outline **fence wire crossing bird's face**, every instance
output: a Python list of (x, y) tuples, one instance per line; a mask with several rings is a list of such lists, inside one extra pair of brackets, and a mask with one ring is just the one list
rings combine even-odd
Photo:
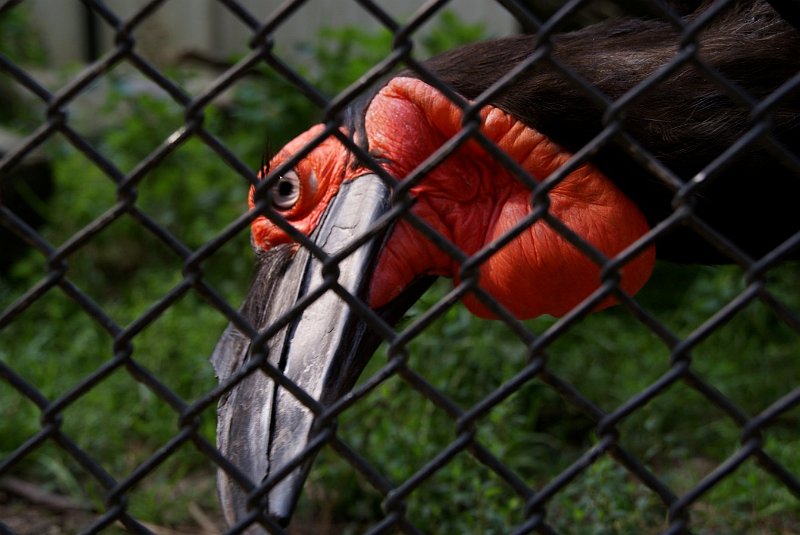
[[(231, 325), (211, 357), (221, 381), (252, 369), (219, 401), (218, 446), (242, 475), (254, 483), (269, 482), (263, 493), (252, 494), (248, 484), (220, 470), (219, 490), (227, 519), (233, 523), (258, 510), (287, 523), (315, 453), (333, 431), (324, 411), (348, 392), (380, 341), (391, 338), (391, 327), (437, 275), (469, 283), (459, 297), (473, 313), (490, 319), (507, 312), (518, 318), (565, 315), (587, 301), (589, 310), (600, 310), (636, 293), (649, 279), (656, 257), (691, 262), (724, 262), (731, 253), (709, 243), (692, 227), (658, 234), (651, 231), (671, 215), (675, 198), (689, 201), (694, 214), (740, 248), (733, 251), (758, 258), (798, 231), (798, 224), (778, 214), (797, 198), (798, 186), (789, 164), (765, 156), (756, 143), (738, 150), (738, 162), (706, 186), (704, 169), (748, 128), (749, 115), (719, 94), (723, 91), (688, 67), (629, 105), (625, 125), (671, 174), (666, 180), (611, 141), (581, 155), (581, 148), (603, 130), (603, 110), (546, 68), (534, 67), (479, 106), (472, 106), (487, 89), (536, 52), (535, 36), (472, 45), (427, 62), (427, 68), (462, 100), (455, 101), (411, 71), (392, 78), (349, 111), (353, 119), (336, 128), (318, 124), (286, 145), (262, 172), (262, 183), (250, 190), (249, 205), (257, 211), (251, 230), (259, 261), (257, 276), (242, 311), (253, 330)], [(556, 53), (611, 99), (617, 99), (649, 77), (676, 53), (674, 30), (665, 22), (622, 19), (553, 38)], [(764, 3), (738, 7), (706, 30), (708, 61), (727, 75), (751, 72), (759, 64), (757, 81), (737, 76), (755, 98), (764, 98), (799, 69), (796, 34)], [(775, 106), (773, 135), (797, 151), (798, 99), (795, 94)], [(732, 34), (745, 43), (733, 63), (728, 41)], [(766, 194), (747, 190), (756, 173)], [(743, 207), (754, 207), (759, 213), (743, 222)], [(771, 229), (768, 240), (756, 231), (756, 225)], [(712, 117), (706, 111), (710, 98), (717, 106)], [(685, 193), (693, 179), (699, 195)], [(367, 317), (375, 310), (381, 319)]]

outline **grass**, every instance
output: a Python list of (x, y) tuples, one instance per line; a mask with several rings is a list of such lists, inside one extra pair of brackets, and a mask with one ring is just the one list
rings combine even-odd
[[(121, 328), (137, 328), (131, 344), (133, 362), (190, 405), (216, 385), (208, 357), (227, 320), (191, 288), (160, 313), (151, 314), (183, 281), (182, 259), (126, 213), (69, 255), (67, 277)], [(505, 533), (525, 520), (525, 503), (504, 481), (464, 449), (437, 470), (427, 473), (425, 466), (458, 438), (456, 424), (446, 412), (401, 378), (394, 375), (340, 417), (339, 436), (395, 486), (425, 471), (422, 484), (405, 499), (406, 517), (426, 532)], [(739, 448), (740, 430), (725, 413), (687, 384), (679, 381), (616, 425), (621, 445), (678, 494), (688, 491)], [(0, 331), (0, 360), (50, 401), (61, 399), (115, 358), (114, 336), (59, 288), (52, 288)], [(474, 421), (475, 440), (535, 490), (544, 487), (598, 442), (593, 421), (541, 380), (534, 377)], [(119, 366), (62, 411), (61, 431), (119, 481), (144, 464), (179, 432), (179, 412), (127, 366)], [(569, 329), (547, 348), (547, 369), (572, 385), (605, 412), (614, 411), (670, 369), (670, 353), (662, 342), (621, 307), (594, 314)], [(691, 350), (693, 372), (752, 416), (797, 386), (800, 369), (798, 333), (781, 322), (767, 306), (754, 301)], [(526, 346), (501, 323), (477, 320), (459, 305), (448, 310), (408, 346), (408, 366), (462, 410), (470, 409), (521, 371), (530, 360)], [(142, 178), (135, 206), (193, 250), (214, 237), (243, 211), (247, 185), (201, 142), (192, 138)], [(664, 528), (667, 510), (657, 497), (609, 455), (603, 455), (548, 501), (546, 521), (561, 533), (655, 533)], [(231, 105), (207, 109), (205, 126), (253, 166), (260, 161), (265, 139), (277, 147), (313, 122), (318, 110), (309, 109), (302, 96), (265, 71), (237, 85)], [(800, 501), (750, 459), (692, 505), (694, 533), (788, 533), (800, 531)], [(116, 120), (96, 130), (90, 118), (75, 118), (74, 126), (123, 172), (130, 172), (183, 122), (182, 110), (165, 98), (126, 93), (132, 72), (117, 68), (110, 75), (103, 114)], [(152, 524), (177, 528), (195, 526), (192, 505), (218, 518), (212, 463), (188, 441), (129, 491), (131, 515)], [(661, 266), (637, 300), (679, 337), (687, 337), (743, 289), (742, 274), (735, 268)], [(328, 447), (320, 454), (301, 501), (296, 524), (339, 533), (361, 533), (383, 518), (382, 495)], [(56, 194), (45, 202), (41, 235), (57, 248), (117, 203), (116, 185), (81, 154), (54, 139), (44, 148), (54, 161)], [(322, 58), (307, 74), (319, 77), (321, 89), (332, 93), (356, 79), (389, 48), (390, 36), (349, 29), (327, 32), (311, 55)], [(106, 493), (85, 469), (49, 439), (11, 466), (10, 474), (103, 510)], [(204, 279), (234, 306), (242, 300), (253, 264), (246, 232), (241, 232), (203, 264)], [(42, 429), (41, 411), (6, 381), (0, 381), (0, 458), (6, 458)], [(780, 416), (764, 433), (764, 450), (796, 476), (800, 473), (800, 417), (796, 409)], [(46, 259), (31, 251), (0, 278), (0, 310), (4, 310), (47, 275)], [(769, 288), (797, 314), (800, 309), (799, 266), (791, 264), (771, 272)], [(449, 17), (425, 45), (431, 51), (478, 38), (480, 31)], [(414, 318), (444, 296), (450, 282), (441, 280), (408, 315)], [(214, 406), (202, 412), (197, 433), (214, 442)], [(549, 331), (556, 320), (545, 317), (525, 323), (536, 335)], [(385, 364), (388, 352), (382, 347), (364, 374), (367, 378)], [(169, 73), (179, 82), (185, 73)]]
[[(620, 444), (679, 495), (689, 491), (738, 449), (740, 430), (728, 416), (686, 383), (678, 382), (618, 424)], [(591, 401), (609, 413), (669, 370), (669, 351), (620, 307), (588, 317), (549, 347), (548, 368), (575, 386)], [(476, 422), (476, 439), (532, 486), (541, 489), (597, 442), (592, 422), (543, 383), (534, 379)], [(797, 334), (780, 323), (765, 306), (753, 303), (695, 350), (693, 371), (752, 416), (797, 386)], [(398, 484), (414, 475), (457, 438), (456, 424), (440, 408), (396, 376), (340, 418), (339, 435), (385, 476)], [(501, 323), (479, 321), (458, 305), (410, 344), (408, 365), (465, 410), (520, 371), (527, 362), (526, 350)], [(606, 454), (550, 499), (547, 516), (549, 524), (564, 533), (657, 533), (666, 527), (667, 510), (655, 494)], [(446, 518), (449, 532), (503, 533), (523, 521), (524, 503), (496, 475), (462, 451), (409, 496), (407, 515), (417, 526), (438, 526)], [(800, 526), (800, 503), (776, 479), (750, 460), (697, 501), (691, 512), (696, 533), (791, 533)], [(734, 268), (693, 268), (662, 265), (639, 300), (679, 335), (686, 336), (733, 295), (739, 277)], [(320, 502), (364, 529), (381, 516), (381, 497), (348, 466), (325, 452), (309, 484), (325, 498), (303, 503), (309, 515), (317, 514)], [(787, 412), (765, 434), (765, 450), (795, 475), (800, 471), (797, 455), (799, 414)], [(799, 273), (796, 264), (775, 271), (774, 291), (796, 310), (800, 296), (792, 283)], [(416, 312), (426, 308), (444, 294), (446, 282), (426, 296)], [(551, 328), (555, 320), (545, 318), (527, 323), (535, 333)], [(669, 291), (679, 280), (685, 285), (681, 296)], [(375, 373), (385, 360), (379, 355), (368, 372)], [(710, 301), (694, 300), (698, 294)]]

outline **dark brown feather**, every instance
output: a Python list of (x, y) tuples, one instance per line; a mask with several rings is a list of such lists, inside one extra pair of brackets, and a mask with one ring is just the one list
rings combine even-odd
[[(691, 180), (751, 128), (751, 108), (734, 98), (691, 60), (632, 101), (624, 110), (624, 129), (682, 181)], [(800, 170), (786, 165), (762, 141), (740, 153), (722, 175), (712, 180), (694, 199), (696, 214), (752, 256), (761, 256), (800, 230), (796, 206), (800, 193)], [(699, 33), (699, 58), (755, 100), (759, 102), (800, 71), (800, 33), (784, 21), (766, 2), (741, 2), (720, 13)], [(553, 37), (554, 56), (612, 101), (618, 99), (675, 59), (681, 38), (674, 25), (662, 20), (619, 18)], [(573, 152), (580, 149), (603, 129), (604, 108), (595, 104), (584, 89), (571, 82), (546, 60), (537, 64), (493, 99), (493, 103)], [(536, 50), (537, 36), (525, 35), (460, 47), (426, 62), (425, 66), (467, 99), (474, 99)], [(640, 206), (653, 226), (672, 213), (674, 191), (631, 157), (618, 137), (593, 155), (593, 162)], [(658, 240), (658, 257), (675, 261), (712, 263), (731, 261), (728, 256), (707, 243), (687, 227), (680, 227)], [(800, 90), (786, 95), (770, 113), (771, 133), (800, 158)], [(703, 13), (703, 7), (686, 19), (690, 21)]]

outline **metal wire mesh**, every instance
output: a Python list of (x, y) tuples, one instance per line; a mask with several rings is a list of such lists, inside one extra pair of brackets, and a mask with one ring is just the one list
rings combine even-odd
[[(545, 62), (605, 109), (603, 129), (576, 156), (573, 167), (588, 160), (595, 149), (612, 138), (621, 139), (629, 154), (645, 162), (653, 156), (625, 129), (626, 108), (682, 65), (690, 65), (721, 86), (730, 98), (752, 109), (752, 125), (737, 144), (703, 170), (704, 179), (685, 184), (654, 160), (651, 169), (675, 192), (674, 213), (615, 259), (606, 258), (546, 210), (538, 210), (499, 240), (505, 242), (538, 220), (544, 220), (603, 268), (603, 285), (582, 304), (540, 332), (518, 320), (477, 285), (477, 268), (500, 247), (498, 242), (469, 257), (409, 210), (408, 190), (467, 139), (474, 139), (525, 182), (536, 201), (546, 206), (548, 192), (569, 172), (569, 168), (538, 184), (480, 132), (475, 113), (514, 80), (514, 72), (504, 77), (480, 100), (466, 104), (414, 56), (414, 40), (419, 29), (449, 3), (429, 2), (401, 25), (371, 0), (357, 2), (395, 35), (392, 52), (344, 92), (329, 98), (274, 51), (274, 32), (303, 5), (302, 1), (288, 2), (266, 20), (259, 20), (236, 0), (218, 1), (249, 30), (250, 52), (199, 91), (189, 92), (140, 53), (137, 30), (166, 0), (149, 2), (128, 19), (121, 19), (106, 1), (83, 1), (115, 33), (113, 48), (52, 91), (8, 56), (0, 54), (3, 74), (42, 104), (45, 118), (0, 160), (1, 177), (54, 137), (64, 138), (113, 184), (116, 199), (62, 243), (53, 244), (8, 205), (0, 204), (0, 222), (39, 254), (43, 263), (40, 281), (17, 296), (0, 315), (0, 329), (31, 319), (24, 313), (56, 288), (113, 341), (113, 351), (102, 363), (56, 397), (46, 395), (12, 359), (0, 361), (0, 383), (39, 408), (40, 429), (14, 446), (0, 462), (0, 476), (12, 474), (48, 445), (61, 449), (100, 490), (103, 507), (80, 532), (96, 533), (120, 524), (135, 534), (155, 531), (128, 506), (131, 493), (155, 478), (159, 468), (189, 447), (252, 491), (254, 502), (277, 483), (280, 473), (258, 482), (238, 470), (201, 430), (201, 421), (224, 394), (255, 370), (262, 370), (307, 402), (327, 428), (304, 451), (308, 456), (323, 448), (351, 467), (365, 488), (382, 501), (382, 517), (367, 529), (371, 533), (421, 531), (407, 504), (445, 468), (465, 455), (516, 500), (517, 520), (503, 528), (511, 533), (559, 533), (552, 520), (553, 501), (606, 459), (638, 487), (657, 499), (666, 518), (657, 529), (663, 533), (689, 533), (696, 505), (749, 460), (796, 498), (800, 497), (800, 476), (765, 445), (773, 427), (800, 404), (800, 384), (767, 400), (756, 413), (742, 408), (699, 371), (692, 352), (748, 305), (759, 301), (784, 322), (794, 337), (786, 358), (796, 360), (800, 315), (767, 285), (767, 276), (800, 243), (800, 231), (762, 258), (753, 258), (693, 213), (693, 200), (749, 143), (762, 142), (800, 176), (800, 158), (769, 134), (769, 109), (800, 85), (799, 73), (764, 101), (755, 101), (699, 58), (695, 39), (705, 25), (724, 10), (724, 4), (688, 25), (654, 2), (652, 7), (676, 26), (677, 52), (671, 61), (621, 98), (611, 101), (552, 55), (551, 34), (586, 2), (567, 2), (549, 19), (541, 20), (519, 2), (498, 2), (498, 8), (510, 11), (524, 29), (538, 34), (541, 46), (517, 71)], [(278, 220), (282, 217), (265, 202), (226, 225), (217, 235), (196, 247), (187, 244), (140, 206), (138, 188), (146, 186), (149, 174), (190, 140), (201, 142), (239, 178), (243, 192), (258, 181), (252, 169), (207, 126), (208, 108), (258, 67), (267, 66), (323, 111), (326, 135), (336, 135), (365, 161), (371, 157), (338, 130), (344, 108), (396, 66), (410, 68), (421, 78), (467, 108), (463, 131), (396, 189), (397, 204), (390, 215), (404, 218), (461, 266), (460, 283), (450, 292), (407, 324), (392, 330), (361, 301), (330, 281), (329, 291), (336, 291), (386, 342), (388, 361), (363, 380), (349, 397), (324, 408), (283, 379), (280, 371), (257, 359), (223, 384), (193, 399), (184, 399), (142, 359), (135, 346), (142, 333), (189, 294), (199, 295), (219, 315), (247, 330), (246, 321), (205, 276), (204, 267), (228, 242), (247, 235), (250, 222), (260, 213)], [(645, 306), (619, 289), (619, 270), (662, 235), (688, 224), (737, 265), (745, 285), (685, 336), (677, 334)], [(591, 399), (550, 361), (550, 350), (610, 294), (619, 300), (626, 316), (651, 333), (664, 348), (665, 368), (637, 392), (620, 396), (614, 406)], [(445, 318), (459, 298), (471, 292), (500, 319), (526, 358), (514, 371), (467, 405), (427, 378), (412, 362), (413, 342), (433, 324)], [(120, 64), (130, 67), (163, 90), (184, 113), (184, 122), (127, 173), (72, 124), (69, 112), (75, 100)], [(122, 219), (135, 221), (137, 232), (148, 235), (169, 251), (182, 273), (175, 285), (128, 323), (120, 322), (85, 290), (72, 282), (69, 261)], [(82, 438), (64, 430), (64, 418), (81, 418), (69, 409), (122, 371), (169, 407), (177, 422), (171, 439), (128, 473), (111, 475), (107, 460), (92, 453)], [(689, 485), (674, 484), (638, 452), (631, 451), (622, 429), (632, 416), (643, 413), (678, 384), (691, 404), (718, 413), (739, 430), (740, 440), (727, 457)], [(334, 423), (390, 380), (400, 380), (444, 414), (453, 432), (451, 441), (399, 480), (369, 454), (337, 435)], [(496, 408), (534, 383), (557, 395), (564, 418), (590, 420), (595, 440), (547, 481), (534, 481), (504, 460), (503, 448), (483, 438), (480, 430)], [(272, 534), (286, 531), (256, 509), (228, 532), (239, 533), (255, 522)], [(608, 520), (597, 519), (598, 532), (615, 532)], [(305, 247), (315, 247), (301, 233), (294, 236)], [(0, 518), (0, 533), (15, 533)], [(19, 2), (7, 2), (0, 10), (14, 9)], [(58, 358), (44, 351), (42, 359)], [(443, 353), (451, 342), (442, 340)]]

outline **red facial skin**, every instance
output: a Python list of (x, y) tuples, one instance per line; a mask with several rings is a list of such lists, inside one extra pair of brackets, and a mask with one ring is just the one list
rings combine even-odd
[[(498, 239), (531, 211), (531, 191), (473, 140), (469, 140), (410, 190), (417, 201), (412, 211), (469, 256)], [(600, 267), (541, 220), (536, 222), (480, 265), (480, 286), (519, 318), (565, 314), (600, 286)], [(462, 112), (435, 89), (421, 81), (408, 78), (394, 78), (372, 101), (366, 113), (366, 130), (371, 153), (388, 161), (382, 167), (401, 180), (462, 128)], [(594, 167), (585, 163), (549, 191), (550, 213), (608, 257), (614, 257), (650, 229), (640, 210)], [(400, 294), (412, 281), (423, 274), (456, 277), (461, 266), (402, 219), (392, 231), (372, 279), (369, 299), (371, 307), (382, 307)], [(300, 199), (284, 215), (301, 233), (310, 233), (341, 182), (369, 173), (367, 169), (350, 169), (348, 155), (339, 141), (329, 137), (294, 168), (301, 180)], [(540, 134), (499, 109), (487, 105), (481, 112), (482, 132), (538, 180), (544, 180), (572, 156)], [(652, 246), (623, 267), (621, 288), (633, 296), (650, 277), (656, 254)], [(265, 217), (258, 217), (252, 224), (255, 245), (264, 249), (293, 240)], [(319, 124), (292, 141), (271, 160), (273, 169), (321, 132)], [(494, 316), (472, 293), (462, 300), (471, 311), (482, 318)], [(609, 297), (597, 309), (615, 304)], [(317, 177), (317, 187), (312, 187), (311, 170)]]

